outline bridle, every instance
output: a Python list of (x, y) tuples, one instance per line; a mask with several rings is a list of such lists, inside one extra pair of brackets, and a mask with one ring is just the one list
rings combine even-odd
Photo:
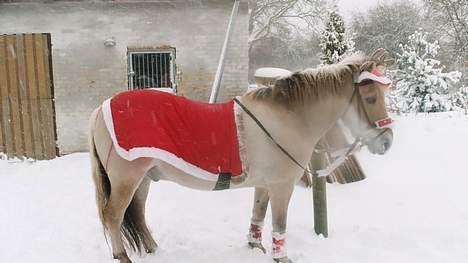
[[(362, 146), (366, 145), (371, 141), (377, 140), (381, 136), (386, 132), (387, 132), (388, 128), (379, 128), (377, 123), (382, 122), (386, 123), (391, 123), (391, 119), (389, 118), (384, 119), (380, 120), (370, 120), (369, 115), (363, 103), (363, 99), (361, 93), (360, 95), (359, 88), (362, 86), (357, 82), (353, 83), (354, 88), (353, 93), (350, 99), (347, 107), (341, 116), (340, 120), (342, 120), (351, 107), (354, 99), (356, 96), (358, 99), (357, 105), (359, 109), (357, 111), (360, 118), (363, 112), (369, 124), (365, 128), (363, 133), (355, 137), (355, 141), (347, 147), (350, 150), (346, 151), (346, 158), (350, 156), (354, 152), (356, 152), (352, 150), (359, 146), (359, 150)], [(373, 137), (369, 138), (368, 134), (375, 128), (382, 130)], [(340, 122), (338, 122), (340, 126), (345, 126)]]
[[(314, 152), (320, 153), (323, 152), (327, 153), (332, 161), (327, 167), (320, 170), (313, 171), (317, 177), (322, 177), (327, 176), (337, 168), (348, 158), (355, 153), (361, 150), (362, 147), (366, 145), (371, 141), (376, 140), (386, 132), (387, 132), (388, 128), (384, 128), (372, 138), (369, 139), (369, 136), (367, 136), (373, 129), (378, 128), (376, 122), (372, 122), (369, 117), (364, 104), (361, 94), (359, 93), (360, 83), (354, 82), (353, 84), (354, 88), (353, 93), (348, 103), (348, 105), (342, 114), (338, 121), (338, 125), (342, 131), (345, 125), (342, 122), (342, 120), (346, 114), (350, 109), (353, 103), (354, 98), (357, 97), (358, 101), (358, 109), (357, 111), (360, 118), (363, 113), (368, 121), (364, 132), (354, 138), (356, 139), (350, 144), (342, 148), (336, 149), (331, 149), (326, 143), (324, 149), (314, 149)], [(311, 174), (307, 172), (308, 179), (311, 180)], [(376, 124), (373, 127), (372, 123)]]
[[(312, 177), (312, 173), (309, 167), (305, 167), (298, 162), (272, 135), (248, 108), (243, 104), (236, 98), (234, 98), (233, 101), (240, 106), (245, 113), (250, 117), (265, 134), (278, 148), (285, 155), (306, 173), (308, 177)], [(354, 82), (353, 84), (354, 88), (353, 93), (349, 101), (348, 105), (342, 115), (340, 119), (342, 119), (349, 110), (352, 104), (355, 97), (358, 97), (358, 114), (361, 114), (361, 109), (366, 114), (366, 118), (368, 121), (368, 128), (365, 130), (368, 131), (375, 127), (371, 127), (368, 114), (363, 104), (362, 97), (359, 92), (359, 83)], [(366, 140), (364, 135), (357, 136), (354, 142), (343, 149), (338, 150), (345, 153), (339, 158), (344, 160), (367, 144), (371, 140)], [(386, 132), (388, 128), (385, 128), (372, 139), (375, 140), (381, 136)], [(329, 174), (323, 175), (317, 175), (320, 176), (325, 176)], [(333, 164), (329, 165), (332, 166)]]

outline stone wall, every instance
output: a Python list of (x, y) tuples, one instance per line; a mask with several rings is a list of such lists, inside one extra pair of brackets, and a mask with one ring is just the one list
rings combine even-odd
[[(89, 115), (102, 101), (120, 91), (127, 90), (127, 46), (152, 46), (169, 45), (177, 48), (177, 66), (182, 75), (178, 88), (179, 93), (193, 99), (208, 100), (232, 7), (233, 0), (197, 0), (185, 1), (175, 0), (173, 1), (143, 1), (89, 2), (85, 1), (73, 2), (60, 1), (56, 2), (47, 1), (43, 3), (0, 3), (0, 34), (29, 33), (52, 33), (52, 57), (53, 65), (58, 146), (62, 154), (87, 150), (87, 128)], [(247, 85), (248, 59), (248, 13), (247, 2), (242, 1), (227, 58), (220, 99), (222, 101), (245, 92)], [(117, 44), (113, 47), (104, 47), (104, 41), (113, 36)]]

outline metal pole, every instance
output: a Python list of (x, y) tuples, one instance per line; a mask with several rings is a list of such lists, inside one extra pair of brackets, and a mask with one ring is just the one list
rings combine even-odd
[(240, 2), (240, 0), (236, 0), (233, 7), (230, 20), (228, 26), (221, 54), (219, 61), (217, 70), (213, 84), (209, 101), (209, 103), (215, 103), (217, 99), (218, 94), (224, 70), (225, 58), (231, 35), (233, 26), (238, 10)]

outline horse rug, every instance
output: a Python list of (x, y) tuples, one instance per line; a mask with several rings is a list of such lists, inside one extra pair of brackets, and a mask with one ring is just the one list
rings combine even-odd
[(130, 161), (143, 157), (147, 157), (160, 159), (185, 172), (201, 179), (212, 181), (218, 181), (219, 174), (225, 177), (238, 176), (242, 174), (242, 164), (240, 156), (237, 119), (235, 111), (235, 105), (233, 101), (220, 104), (211, 104), (193, 101), (181, 96), (152, 89), (145, 89), (123, 92), (105, 101), (102, 107), (105, 122), (117, 153), (126, 160)]

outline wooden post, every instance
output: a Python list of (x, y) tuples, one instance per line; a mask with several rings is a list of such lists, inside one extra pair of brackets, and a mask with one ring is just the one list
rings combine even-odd
[(316, 147), (317, 151), (314, 151), (311, 159), (312, 177), (313, 198), (314, 216), (314, 229), (316, 234), (318, 235), (322, 234), (324, 237), (328, 237), (327, 205), (326, 190), (326, 177), (318, 177), (316, 171), (322, 169), (326, 167), (328, 162), (327, 156), (327, 152), (324, 150), (320, 150), (324, 148), (320, 146), (321, 142), (319, 142)]

